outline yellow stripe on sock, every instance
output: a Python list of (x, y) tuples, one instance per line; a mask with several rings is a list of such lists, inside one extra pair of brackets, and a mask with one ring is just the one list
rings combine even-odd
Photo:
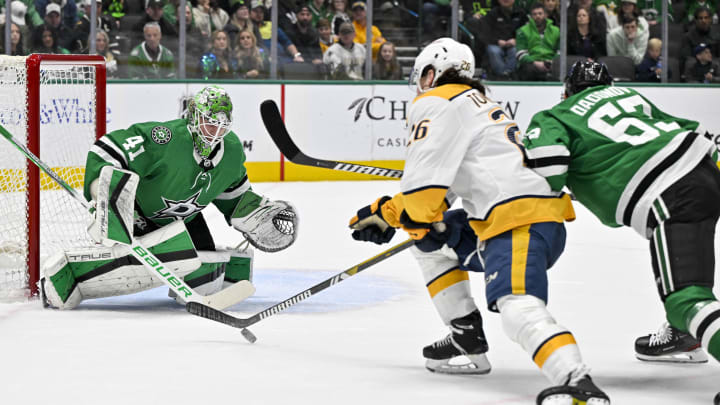
[(530, 225), (512, 229), (512, 252), (511, 275), (511, 281), (512, 293), (515, 295), (521, 295), (526, 294), (526, 288), (525, 284), (528, 249), (530, 239), (530, 235), (529, 231)]
[(577, 344), (573, 336), (570, 332), (562, 332), (562, 333), (552, 336), (542, 344), (540, 346), (536, 351), (533, 360), (540, 368), (542, 368), (547, 359), (559, 348), (570, 344)]
[(454, 269), (440, 276), (427, 285), (427, 287), (431, 297), (433, 297), (443, 290), (455, 284), (460, 282), (470, 280), (466, 271), (462, 271), (458, 269)]

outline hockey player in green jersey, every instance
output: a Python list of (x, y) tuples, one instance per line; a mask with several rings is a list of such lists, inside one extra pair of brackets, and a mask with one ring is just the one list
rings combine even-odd
[(579, 201), (610, 227), (629, 226), (649, 240), (653, 271), (669, 325), (668, 329), (636, 340), (636, 354), (640, 359), (655, 361), (697, 362), (708, 361), (699, 344), (720, 361), (720, 303), (713, 294), (714, 276), (714, 231), (720, 212), (720, 174), (713, 158), (716, 149), (713, 143), (697, 132), (699, 123), (665, 114), (634, 89), (611, 86), (612, 80), (605, 65), (582, 61), (574, 64), (565, 82), (565, 100), (551, 109), (539, 112), (532, 118), (524, 139), (528, 165), (546, 178), (555, 191), (567, 186)]
[[(136, 238), (199, 294), (211, 294), (238, 281), (251, 279), (252, 249), (225, 249), (216, 245), (201, 211), (210, 204), (215, 205), (232, 227), (243, 233), (249, 243), (261, 250), (273, 252), (287, 248), (296, 240), (297, 216), (291, 204), (283, 201), (272, 201), (253, 192), (244, 166), (245, 158), (242, 143), (230, 129), (232, 122), (232, 103), (226, 91), (218, 86), (209, 86), (197, 93), (189, 102), (184, 118), (163, 122), (140, 123), (123, 130), (113, 131), (100, 138), (92, 147), (87, 158), (84, 187), (85, 197), (96, 204), (96, 216), (87, 230), (91, 237), (103, 245), (58, 253), (43, 264), (43, 280), (41, 284), (45, 303), (60, 309), (74, 309), (83, 299), (128, 294), (162, 285), (130, 256), (125, 245), (115, 243), (125, 232), (132, 238)], [(98, 213), (110, 205), (128, 219), (126, 227), (123, 222), (103, 221)]]

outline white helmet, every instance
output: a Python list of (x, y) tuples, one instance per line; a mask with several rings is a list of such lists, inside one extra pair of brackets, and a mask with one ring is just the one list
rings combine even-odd
[(439, 77), (447, 70), (454, 67), (462, 77), (473, 78), (475, 67), (475, 62), (473, 54), (471, 50), (467, 45), (459, 43), (451, 38), (444, 37), (436, 40), (424, 48), (416, 58), (413, 68), (409, 78), (409, 86), (416, 89), (420, 92), (428, 91), (421, 88), (420, 81), (423, 72), (428, 66), (432, 66), (435, 72), (435, 76), (432, 83), (430, 84), (430, 88), (434, 87)]

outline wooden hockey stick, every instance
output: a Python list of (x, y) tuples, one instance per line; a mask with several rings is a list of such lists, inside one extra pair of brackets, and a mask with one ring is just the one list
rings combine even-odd
[(395, 178), (401, 178), (403, 174), (403, 170), (398, 170), (345, 162), (329, 160), (324, 160), (311, 157), (305, 154), (299, 149), (290, 136), (284, 123), (280, 112), (276, 104), (273, 100), (266, 100), (262, 102), (260, 107), (262, 119), (267, 131), (279, 149), (291, 162), (296, 164), (349, 172)]
[(256, 339), (255, 335), (246, 328), (268, 317), (278, 313), (334, 285), (339, 283), (376, 264), (412, 246), (416, 242), (412, 239), (407, 240), (384, 251), (321, 282), (289, 298), (262, 311), (248, 318), (240, 318), (232, 316), (224, 312), (216, 310), (206, 305), (196, 302), (188, 303), (186, 307), (187, 311), (193, 314), (240, 329), (242, 334), (249, 342), (254, 343)]
[[(146, 269), (152, 275), (158, 278), (187, 303), (196, 302), (215, 308), (225, 308), (243, 300), (252, 295), (255, 291), (254, 285), (245, 279), (215, 294), (204, 296), (196, 292), (170, 269), (165, 267), (161, 261), (151, 252), (145, 248), (133, 238), (129, 248), (130, 252)], [(86, 199), (70, 186), (42, 161), (23, 145), (18, 142), (9, 131), (0, 124), (0, 134), (12, 144), (33, 163), (50, 177), (87, 210), (91, 212), (94, 208)]]

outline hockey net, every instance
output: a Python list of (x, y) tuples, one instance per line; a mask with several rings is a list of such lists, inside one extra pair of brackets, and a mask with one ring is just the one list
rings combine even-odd
[[(24, 144), (72, 187), (82, 191), (86, 156), (92, 144), (105, 130), (105, 78), (104, 63), (101, 57), (82, 55), (32, 55), (28, 57), (0, 56), (0, 124), (12, 134), (18, 142)], [(55, 252), (73, 247), (89, 246), (93, 244), (86, 233), (88, 213), (51, 179), (28, 161), (22, 153), (4, 139), (0, 138), (0, 245), (0, 301), (11, 301), (35, 295), (42, 261)]]

